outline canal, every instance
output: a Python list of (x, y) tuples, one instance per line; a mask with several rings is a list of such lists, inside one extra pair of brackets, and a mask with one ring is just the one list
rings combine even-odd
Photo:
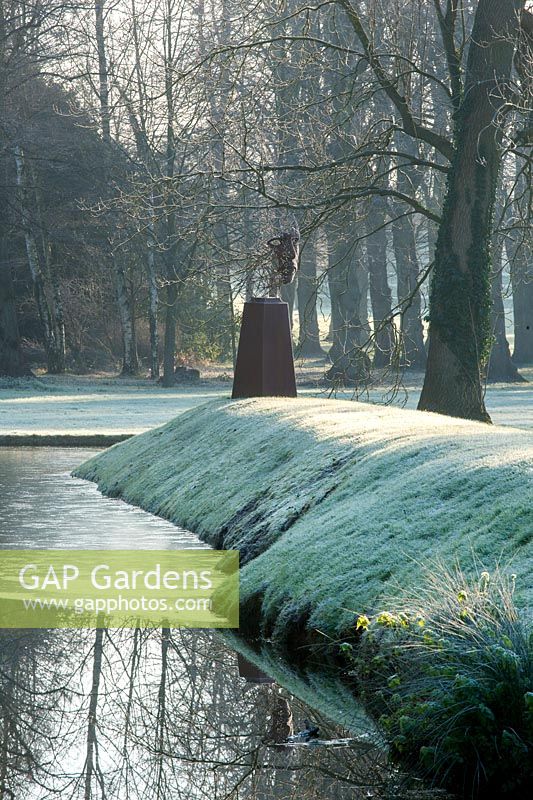
[[(326, 671), (303, 676), (265, 650), (253, 663), (234, 649), (236, 644), (213, 630), (4, 630), (0, 634), (0, 797), (39, 800), (51, 797), (118, 800), (176, 800), (181, 799), (314, 800), (404, 796), (391, 793), (391, 777), (382, 752), (365, 728), (361, 712), (348, 690)], [(177, 549), (206, 547), (195, 535), (123, 502), (101, 496), (94, 485), (72, 477), (69, 472), (96, 451), (85, 449), (32, 448), (1, 448), (0, 453), (0, 548)]]

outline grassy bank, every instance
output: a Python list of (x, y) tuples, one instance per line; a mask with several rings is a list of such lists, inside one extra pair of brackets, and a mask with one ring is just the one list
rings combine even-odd
[(399, 596), (421, 582), (421, 565), (458, 560), (465, 569), (492, 570), (496, 562), (508, 566), (516, 576), (518, 605), (530, 608), (533, 592), (533, 503), (533, 435), (526, 431), (489, 426), (422, 413), (341, 401), (264, 399), (235, 402), (217, 401), (186, 412), (167, 424), (118, 445), (90, 460), (77, 471), (77, 475), (97, 482), (103, 493), (118, 496), (194, 531), (215, 547), (239, 548), (243, 565), (241, 583), (243, 628), (249, 632), (261, 631), (281, 643), (298, 644), (307, 631), (316, 629), (336, 637), (352, 623), (353, 615), (377, 611), (384, 597)]

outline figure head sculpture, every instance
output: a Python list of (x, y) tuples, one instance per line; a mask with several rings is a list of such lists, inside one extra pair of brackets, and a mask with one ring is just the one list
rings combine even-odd
[(286, 232), (282, 232), (279, 236), (274, 237), (267, 242), (272, 252), (275, 274), (278, 283), (286, 285), (292, 283), (296, 274), (298, 267), (300, 234), (296, 227), (292, 227), (290, 231)]

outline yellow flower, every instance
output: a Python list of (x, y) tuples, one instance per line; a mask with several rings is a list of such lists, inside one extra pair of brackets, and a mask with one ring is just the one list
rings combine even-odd
[(365, 615), (359, 615), (356, 622), (356, 630), (360, 630), (365, 631), (369, 628), (370, 623), (370, 619)]

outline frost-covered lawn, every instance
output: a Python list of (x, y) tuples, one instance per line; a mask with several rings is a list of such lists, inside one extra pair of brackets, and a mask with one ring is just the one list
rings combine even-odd
[(430, 414), (360, 403), (312, 398), (295, 400), (264, 399), (234, 402), (218, 401), (185, 413), (163, 427), (134, 438), (95, 457), (78, 471), (78, 475), (98, 482), (101, 489), (197, 532), (215, 546), (241, 550), (243, 622), (252, 626), (260, 617), (266, 632), (281, 638), (303, 621), (309, 626), (335, 635), (352, 618), (350, 614), (375, 611), (384, 596), (410, 590), (439, 559), (450, 567), (457, 558), (464, 570), (492, 570), (497, 561), (517, 575), (518, 603), (530, 607), (533, 595), (533, 432), (469, 422)]
[(34, 381), (0, 381), (0, 434), (60, 434), (81, 435), (94, 433), (107, 434), (139, 433), (162, 424), (182, 412), (209, 400), (229, 393), (231, 384), (202, 384), (196, 387), (178, 387), (171, 389), (163, 389), (146, 380), (94, 379), (68, 377), (62, 379), (45, 377)]
[[(147, 380), (65, 376), (59, 378), (45, 376), (34, 381), (8, 381), (0, 378), (0, 435), (49, 434), (81, 435), (94, 433), (107, 434), (139, 433), (167, 422), (183, 411), (215, 398), (229, 397), (232, 383), (210, 379), (195, 387), (178, 387), (171, 389), (163, 389)], [(522, 427), (533, 428), (533, 369), (523, 370), (531, 383), (488, 386), (487, 405), (495, 423)], [(405, 386), (407, 394), (400, 392), (395, 400), (396, 405), (406, 403), (406, 408), (415, 408), (421, 385), (421, 375), (410, 377)], [(318, 379), (323, 372), (323, 361), (297, 362), (296, 366), (298, 378), (307, 384)], [(309, 384), (298, 388), (301, 396), (325, 396), (325, 392)], [(384, 402), (384, 390), (376, 388), (367, 397), (373, 402)], [(354, 392), (346, 390), (337, 395), (342, 398), (350, 398)]]

